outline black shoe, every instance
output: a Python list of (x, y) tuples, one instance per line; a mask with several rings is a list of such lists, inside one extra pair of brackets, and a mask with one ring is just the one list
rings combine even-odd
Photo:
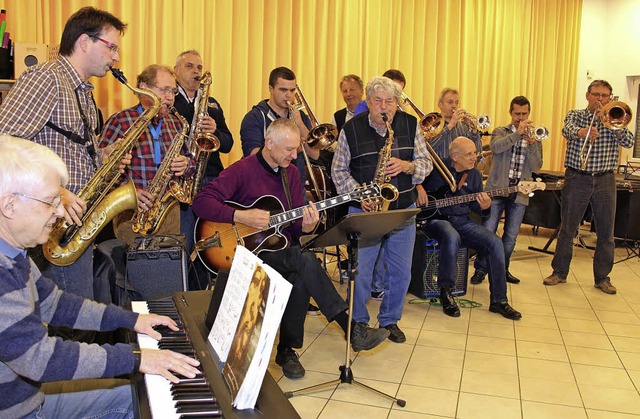
[(308, 308), (307, 314), (310, 315), (317, 316), (321, 314), (319, 307), (318, 307), (313, 304), (309, 303)]
[(304, 368), (299, 361), (297, 352), (289, 347), (285, 347), (277, 350), (275, 361), (278, 365), (282, 367), (283, 372), (284, 376), (290, 379), (298, 379), (304, 377), (305, 373), (305, 369)]
[(450, 288), (446, 287), (442, 287), (440, 293), (440, 302), (442, 306), (443, 312), (447, 315), (453, 317), (459, 317), (461, 313), (459, 308), (452, 295)]
[(486, 274), (486, 273), (476, 270), (472, 276), (470, 280), (470, 283), (473, 284), (478, 284), (482, 283), (485, 278)]
[(387, 330), (389, 333), (388, 339), (396, 343), (403, 343), (406, 341), (406, 337), (404, 333), (402, 331), (397, 325), (398, 324), (389, 324), (391, 325), (384, 326), (383, 330)]
[(522, 318), (521, 313), (517, 311), (513, 308), (506, 302), (499, 303), (491, 303), (489, 307), (489, 311), (492, 312), (501, 314), (505, 318), (513, 320), (518, 320)]
[(521, 282), (518, 278), (514, 276), (508, 271), (506, 273), (506, 282), (510, 283), (517, 284)]
[(389, 337), (389, 330), (381, 328), (377, 329), (370, 328), (366, 323), (360, 323), (354, 322), (352, 327), (351, 336), (351, 341), (352, 349), (356, 352), (373, 349)]

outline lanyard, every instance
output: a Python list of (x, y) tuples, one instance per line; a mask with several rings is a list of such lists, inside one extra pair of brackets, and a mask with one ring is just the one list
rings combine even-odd
[[(158, 124), (155, 128), (151, 122), (148, 127), (152, 136), (154, 149), (154, 162), (156, 166), (160, 165), (162, 160), (161, 155), (161, 144), (160, 137), (162, 126), (163, 120), (161, 119)], [(138, 111), (142, 114), (143, 110), (141, 105), (138, 105)]]

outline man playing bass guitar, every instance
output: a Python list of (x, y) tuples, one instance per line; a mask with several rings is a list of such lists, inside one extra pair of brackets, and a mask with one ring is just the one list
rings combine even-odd
[[(492, 200), (487, 193), (479, 193), (475, 201), (445, 207), (440, 210), (442, 216), (428, 221), (424, 226), (424, 231), (429, 237), (438, 241), (440, 248), (437, 282), (440, 289), (440, 300), (445, 314), (454, 317), (460, 316), (460, 310), (451, 294), (455, 281), (457, 253), (461, 245), (475, 249), (480, 256), (488, 256), (489, 262), (490, 301), (489, 311), (498, 313), (509, 319), (516, 320), (521, 319), (522, 315), (508, 304), (507, 296), (503, 245), (499, 237), (485, 227), (470, 219), (469, 214), (471, 210), (488, 215)], [(457, 186), (456, 196), (482, 192), (482, 174), (475, 168), (476, 158), (476, 145), (466, 137), (457, 137), (449, 146), (449, 157), (443, 161), (456, 180)], [(420, 186), (430, 192), (439, 190), (447, 185), (439, 172), (433, 172)]]
[[(313, 297), (322, 312), (329, 321), (335, 321), (346, 332), (348, 323), (347, 304), (336, 291), (330, 279), (313, 253), (305, 251), (294, 245), (303, 233), (312, 231), (320, 218), (315, 204), (305, 206), (299, 171), (291, 162), (296, 158), (300, 140), (300, 133), (294, 122), (281, 117), (272, 122), (267, 129), (264, 145), (258, 152), (235, 163), (220, 173), (219, 177), (208, 183), (195, 198), (191, 209), (202, 219), (222, 223), (237, 224), (238, 229), (248, 227), (266, 231), (270, 224), (271, 212), (265, 208), (248, 207), (265, 195), (271, 195), (281, 202), (285, 210), (303, 207), (303, 216), (281, 231), (290, 245), (280, 250), (260, 252), (259, 257), (294, 285), (280, 326), (280, 340), (277, 348), (276, 363), (282, 367), (285, 376), (292, 379), (304, 377), (305, 371), (294, 349), (302, 347), (304, 334), (304, 323), (310, 297)], [(388, 337), (389, 333), (386, 329), (371, 329), (367, 327), (353, 327), (351, 337), (351, 344), (355, 351), (372, 349)], [(230, 200), (247, 208), (242, 209), (230, 204)]]

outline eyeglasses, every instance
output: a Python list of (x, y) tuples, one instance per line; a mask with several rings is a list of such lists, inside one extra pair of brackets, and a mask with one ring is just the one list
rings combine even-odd
[(162, 87), (162, 88), (156, 85), (151, 85), (151, 87), (154, 87), (160, 92), (167, 95), (170, 94), (174, 96), (179, 92), (178, 88), (166, 87)]
[(600, 99), (611, 98), (611, 94), (607, 94), (601, 93), (603, 94), (597, 93), (588, 92), (591, 93), (589, 94), (598, 99)]
[(62, 202), (62, 195), (60, 195), (55, 198), (54, 198), (52, 202), (48, 202), (35, 197), (30, 196), (19, 192), (14, 192), (13, 195), (25, 198), (36, 201), (49, 206), (54, 210), (57, 210), (60, 205)]
[(112, 52), (117, 53), (120, 51), (119, 46), (108, 41), (99, 37), (95, 36), (90, 36), (93, 38), (100, 41), (101, 42), (107, 46)]

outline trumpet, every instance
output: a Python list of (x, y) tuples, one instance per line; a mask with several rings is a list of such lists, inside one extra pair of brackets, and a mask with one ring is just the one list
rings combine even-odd
[(581, 169), (586, 170), (595, 139), (590, 139), (589, 136), (599, 114), (600, 116), (600, 122), (608, 129), (615, 131), (623, 129), (628, 125), (632, 118), (632, 113), (630, 107), (625, 103), (618, 100), (618, 96), (614, 96), (612, 101), (604, 105), (599, 111), (595, 111), (589, 124), (585, 139), (581, 148), (580, 155)]
[(488, 115), (484, 114), (477, 117), (475, 115), (471, 114), (464, 110), (464, 114), (461, 121), (470, 131), (475, 131), (484, 130), (488, 128), (491, 124), (491, 119)]
[(410, 106), (418, 116), (420, 118), (419, 123), (422, 133), (425, 139), (427, 150), (431, 158), (433, 165), (438, 171), (447, 183), (451, 191), (454, 192), (457, 190), (456, 182), (454, 177), (429, 143), (429, 140), (441, 133), (445, 126), (444, 119), (441, 114), (437, 112), (433, 112), (426, 114), (404, 93), (402, 93), (401, 98), (402, 101)]
[(543, 126), (534, 127), (530, 126), (526, 126), (524, 131), (524, 135), (530, 138), (532, 138), (539, 142), (547, 139), (549, 135), (549, 132), (547, 128)]

